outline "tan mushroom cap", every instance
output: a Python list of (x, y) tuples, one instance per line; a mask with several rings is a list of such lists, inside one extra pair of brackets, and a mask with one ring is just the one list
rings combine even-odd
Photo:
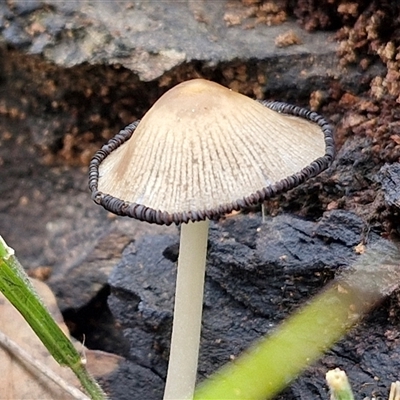
[(274, 111), (251, 99), (210, 81), (196, 79), (179, 84), (164, 94), (143, 117), (131, 138), (109, 154), (99, 165), (98, 190), (126, 202), (139, 204), (152, 209), (171, 214), (202, 210), (212, 210), (246, 197), (285, 178), (298, 172), (326, 153), (325, 137), (319, 125), (301, 117), (291, 116)]

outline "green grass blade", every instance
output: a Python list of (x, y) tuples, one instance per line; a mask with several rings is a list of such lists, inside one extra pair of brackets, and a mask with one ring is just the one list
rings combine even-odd
[(86, 392), (95, 400), (106, 399), (106, 396), (103, 392), (100, 387), (87, 371), (82, 362), (81, 357), (69, 339), (59, 327), (50, 314), (37, 294), (24, 270), (18, 261), (14, 254), (14, 250), (7, 246), (2, 237), (0, 235), (0, 290), (5, 296), (21, 314), (57, 362), (62, 365), (69, 367), (77, 376)]
[(366, 252), (353, 267), (353, 271), (340, 279), (312, 300), (308, 305), (284, 322), (280, 326), (271, 336), (262, 340), (234, 361), (226, 365), (198, 387), (193, 398), (197, 400), (215, 399), (244, 400), (271, 399), (289, 384), (302, 370), (315, 361), (345, 333), (361, 317), (379, 300), (397, 287), (400, 280), (399, 266), (400, 256), (397, 246), (388, 241)]

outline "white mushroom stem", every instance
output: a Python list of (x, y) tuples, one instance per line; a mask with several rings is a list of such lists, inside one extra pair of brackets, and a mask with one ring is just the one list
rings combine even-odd
[(196, 380), (200, 340), (206, 260), (209, 220), (200, 222), (190, 222), (181, 226), (181, 237), (178, 264), (171, 346), (164, 400), (185, 400), (193, 398)]

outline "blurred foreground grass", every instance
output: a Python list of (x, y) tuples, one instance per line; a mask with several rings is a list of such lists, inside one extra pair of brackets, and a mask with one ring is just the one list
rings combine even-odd
[(398, 287), (400, 280), (400, 255), (397, 243), (382, 239), (368, 249), (349, 270), (344, 273), (299, 311), (282, 323), (270, 336), (259, 341), (234, 361), (224, 366), (207, 380), (200, 384), (195, 394), (195, 400), (213, 399), (217, 400), (230, 399), (271, 399), (283, 389), (309, 365), (314, 362), (339, 339), (380, 300)]

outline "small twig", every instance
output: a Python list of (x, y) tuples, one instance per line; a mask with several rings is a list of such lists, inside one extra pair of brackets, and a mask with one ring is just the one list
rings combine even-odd
[(77, 400), (89, 400), (91, 399), (78, 389), (74, 387), (67, 382), (61, 377), (55, 373), (45, 365), (35, 359), (28, 353), (17, 344), (0, 331), (0, 344), (11, 353), (19, 358), (25, 362), (31, 365), (47, 377), (72, 396)]

